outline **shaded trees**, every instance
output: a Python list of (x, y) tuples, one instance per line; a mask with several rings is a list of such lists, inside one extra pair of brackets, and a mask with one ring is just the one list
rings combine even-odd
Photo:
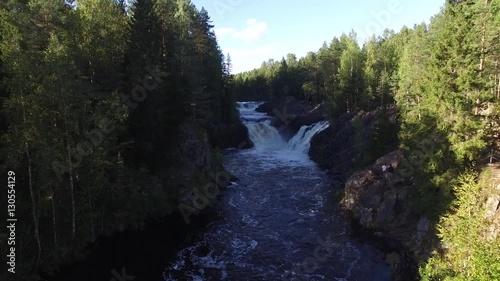
[[(229, 85), (231, 79), (230, 70), (223, 71), (224, 61), (214, 35), (208, 14), (203, 8), (200, 12), (188, 1), (160, 0), (137, 0), (128, 12), (123, 1), (105, 0), (83, 0), (76, 3), (40, 0), (12, 1), (0, 3), (0, 98), (2, 122), (0, 126), (1, 140), (1, 166), (27, 176), (19, 178), (19, 197), (18, 213), (31, 219), (19, 229), (20, 255), (33, 257), (25, 260), (19, 269), (22, 276), (32, 276), (39, 267), (50, 272), (63, 259), (79, 255), (83, 245), (101, 236), (128, 228), (138, 228), (153, 218), (159, 218), (172, 211), (180, 196), (183, 179), (173, 180), (177, 175), (169, 172), (183, 157), (173, 153), (186, 136), (176, 130), (181, 124), (201, 134), (221, 124), (234, 124), (239, 122)], [(215, 160), (206, 165), (219, 165)]]

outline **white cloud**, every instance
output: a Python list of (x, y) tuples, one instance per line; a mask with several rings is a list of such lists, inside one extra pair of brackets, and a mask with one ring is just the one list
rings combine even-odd
[(275, 45), (267, 45), (269, 46), (265, 46), (249, 49), (229, 48), (228, 47), (226, 51), (232, 55), (230, 56), (247, 57), (252, 57), (266, 55), (272, 54), (277, 48), (277, 46)]
[(264, 32), (266, 32), (268, 27), (267, 22), (263, 21), (257, 21), (257, 19), (252, 18), (247, 20), (246, 24), (246, 28), (241, 30), (237, 30), (233, 28), (224, 28), (216, 29), (215, 32), (219, 39), (227, 35), (232, 35), (233, 38), (237, 39), (241, 39), (245, 41), (253, 41), (260, 38)]
[(247, 22), (247, 27), (244, 29), (240, 31), (233, 33), (233, 37), (238, 39), (242, 39), (248, 41), (256, 40), (256, 39), (260, 38), (263, 33), (267, 30), (267, 22), (263, 21), (259, 22), (255, 19), (249, 19)]
[(222, 28), (218, 29), (215, 29), (215, 33), (218, 38), (221, 38), (228, 34), (232, 34), (237, 31), (236, 30), (232, 28)]
[(229, 53), (231, 57), (233, 65), (233, 73), (237, 73), (249, 70), (260, 67), (261, 63), (271, 58), (276, 58), (279, 54), (280, 49), (278, 45), (268, 45), (252, 48), (230, 48), (224, 49), (224, 53)]

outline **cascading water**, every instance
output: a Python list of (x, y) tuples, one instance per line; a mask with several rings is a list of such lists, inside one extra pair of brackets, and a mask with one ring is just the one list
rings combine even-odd
[(275, 127), (271, 126), (271, 118), (264, 113), (263, 114), (254, 110), (263, 103), (259, 102), (243, 102), (237, 104), (240, 112), (241, 119), (242, 121), (248, 129), (249, 133), (249, 137), (254, 144), (257, 149), (262, 149), (267, 147), (273, 149), (279, 148), (283, 148), (286, 144)]
[(315, 124), (301, 127), (297, 134), (287, 142), (283, 139), (276, 128), (271, 125), (271, 118), (264, 113), (255, 111), (263, 102), (240, 102), (238, 105), (242, 121), (248, 129), (250, 138), (256, 147), (256, 150), (267, 154), (271, 153), (275, 156), (286, 156), (287, 160), (293, 159), (298, 160), (308, 160), (307, 154), (310, 147), (310, 142), (313, 136), (325, 129), (329, 126), (329, 122), (325, 121), (319, 122)]
[(384, 254), (369, 244), (351, 238), (348, 234), (348, 224), (342, 219), (327, 175), (316, 166), (307, 156), (311, 139), (315, 134), (328, 127), (327, 121), (303, 127), (286, 143), (271, 123), (270, 117), (255, 111), (261, 102), (247, 102), (238, 104), (242, 122), (246, 125), (255, 147), (244, 151), (226, 151), (223, 167), (239, 179), (227, 188), (213, 206), (220, 216), (205, 229), (186, 238), (186, 245), (178, 252), (177, 260), (167, 266), (163, 276), (165, 280), (327, 280), (389, 281), (390, 266), (384, 261)]
[(289, 140), (287, 147), (292, 150), (295, 151), (306, 154), (308, 153), (310, 146), (310, 142), (313, 137), (318, 133), (324, 130), (329, 127), (329, 122), (324, 121), (308, 126), (303, 126), (292, 139)]

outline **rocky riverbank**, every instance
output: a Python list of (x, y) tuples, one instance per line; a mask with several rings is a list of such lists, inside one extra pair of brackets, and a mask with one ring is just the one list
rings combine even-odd
[[(344, 115), (332, 122), (331, 127), (314, 137), (311, 144), (310, 157), (322, 167), (328, 169), (333, 176), (341, 181), (344, 187), (344, 194), (341, 205), (348, 213), (353, 222), (361, 227), (386, 240), (390, 244), (401, 245), (415, 261), (425, 261), (430, 255), (431, 251), (436, 245), (436, 239), (431, 221), (427, 218), (417, 215), (412, 198), (413, 184), (410, 179), (400, 176), (398, 170), (404, 158), (403, 152), (397, 149), (398, 143), (394, 141), (390, 146), (393, 151), (385, 155), (370, 154), (378, 158), (374, 161), (366, 157), (371, 146), (369, 141), (373, 140), (378, 111)], [(396, 123), (397, 113), (397, 108), (389, 108), (387, 112), (390, 122)]]
[[(328, 170), (332, 177), (332, 181), (344, 187), (341, 205), (357, 230), (378, 240), (388, 248), (395, 249), (400, 253), (388, 254), (388, 262), (394, 265), (394, 280), (406, 280), (409, 268), (416, 274), (416, 264), (427, 259), (439, 243), (434, 231), (434, 225), (428, 218), (419, 216), (416, 212), (412, 197), (413, 185), (410, 179), (400, 176), (398, 171), (404, 158), (403, 152), (398, 149), (397, 137), (386, 136), (383, 148), (378, 145), (376, 138), (380, 131), (382, 114), (387, 117), (383, 121), (385, 126), (397, 127), (398, 108), (389, 106), (383, 113), (381, 109), (373, 111), (345, 114), (332, 121), (329, 128), (319, 133), (312, 139), (309, 157), (321, 167)], [(283, 101), (274, 101), (263, 104), (258, 110), (267, 113), (275, 118), (274, 126), (278, 128), (285, 138), (298, 130), (300, 126), (324, 120), (325, 110), (320, 106), (311, 105), (289, 98)], [(391, 134), (397, 135), (397, 128)], [(279, 118), (287, 115), (289, 119)]]

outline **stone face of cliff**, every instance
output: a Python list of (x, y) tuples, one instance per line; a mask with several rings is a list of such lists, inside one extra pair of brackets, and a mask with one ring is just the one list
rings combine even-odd
[(345, 183), (345, 196), (340, 204), (350, 214), (352, 219), (362, 227), (370, 230), (385, 239), (394, 241), (400, 244), (417, 260), (424, 260), (429, 257), (437, 242), (430, 220), (424, 217), (417, 215), (411, 195), (414, 187), (411, 182), (400, 176), (397, 172), (404, 155), (399, 149), (380, 158), (372, 165), (355, 172)]
[(208, 133), (201, 127), (194, 124), (185, 123), (178, 127), (179, 140), (183, 140), (179, 144), (177, 152), (180, 161), (178, 161), (184, 165), (184, 173), (182, 173), (185, 180), (189, 180), (194, 176), (196, 172), (201, 170), (208, 166), (213, 166), (213, 162), (212, 155), (209, 143)]
[(489, 176), (485, 181), (484, 185), (485, 185), (483, 192), (486, 199), (484, 202), (485, 215), (489, 224), (487, 227), (485, 236), (488, 241), (494, 241), (500, 237), (500, 164), (498, 163), (496, 164), (490, 164), (486, 166), (485, 171)]
[[(345, 114), (330, 123), (330, 127), (314, 136), (311, 142), (311, 148), (309, 152), (309, 157), (321, 167), (330, 170), (331, 174), (335, 175), (345, 181), (355, 169), (371, 164), (370, 159), (372, 155), (368, 156), (368, 151), (373, 142), (374, 131), (377, 125), (377, 119), (382, 110), (374, 110), (376, 111), (366, 112), (362, 111), (357, 114)], [(386, 113), (389, 117), (387, 121), (392, 124), (396, 124), (396, 117), (399, 111), (394, 107), (389, 107)], [(389, 151), (396, 148), (398, 144), (397, 140), (388, 144)], [(384, 153), (375, 148), (375, 157), (382, 156)]]
[(174, 147), (166, 157), (170, 158), (173, 164), (169, 166), (167, 170), (158, 172), (158, 175), (162, 180), (164, 186), (169, 188), (175, 202), (179, 202), (191, 194), (193, 190), (198, 189), (206, 185), (215, 181), (214, 175), (225, 170), (222, 166), (222, 156), (214, 146), (211, 139), (214, 136), (205, 127), (193, 120), (189, 120), (179, 126), (175, 132), (177, 141)]
[(249, 137), (248, 128), (240, 122), (228, 125), (223, 124), (216, 126), (213, 130), (211, 139), (214, 146), (223, 149), (231, 148), (242, 149), (248, 149), (254, 146)]
[[(323, 168), (330, 169), (333, 174), (343, 174), (350, 170), (357, 158), (359, 158), (360, 151), (356, 144), (355, 134), (356, 134), (352, 121), (354, 114), (346, 114), (331, 122), (330, 127), (319, 133), (311, 139), (311, 147), (309, 153), (310, 158)], [(371, 129), (367, 126), (366, 133), (370, 134)]]
[[(416, 261), (425, 261), (430, 257), (433, 250), (446, 251), (447, 245), (441, 243), (436, 235), (436, 222), (417, 213), (415, 203), (415, 186), (412, 181), (401, 176), (398, 171), (404, 158), (402, 151), (397, 150), (378, 159), (374, 164), (359, 170), (352, 174), (345, 183), (344, 196), (341, 205), (350, 215), (351, 219), (363, 228), (372, 232), (386, 240), (400, 244)], [(478, 183), (483, 185), (481, 191), (476, 195), (479, 206), (484, 213), (474, 215), (484, 216), (484, 238), (491, 242), (496, 241), (500, 235), (500, 165), (493, 164), (482, 168), (484, 177)]]

